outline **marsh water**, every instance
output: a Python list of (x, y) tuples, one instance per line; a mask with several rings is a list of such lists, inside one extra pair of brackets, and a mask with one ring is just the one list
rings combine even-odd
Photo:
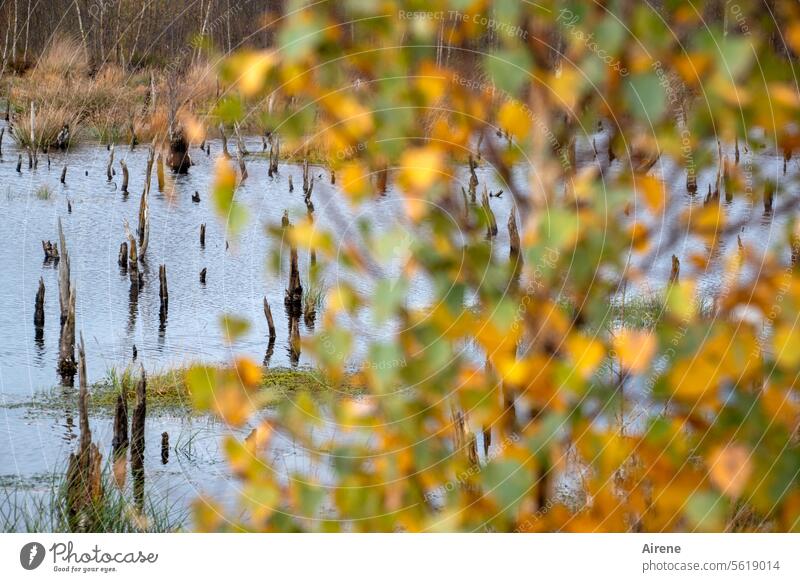
[[(229, 236), (214, 210), (210, 191), (220, 143), (210, 140), (211, 156), (192, 148), (193, 165), (187, 175), (169, 176), (162, 192), (158, 190), (154, 174), (150, 203), (150, 240), (142, 290), (132, 301), (128, 276), (116, 263), (126, 219), (135, 229), (147, 158), (147, 147), (117, 148), (114, 179), (106, 179), (109, 151), (103, 145), (80, 145), (69, 152), (40, 155), (38, 169), (29, 169), (25, 155), (20, 173), (16, 171), (18, 151), (6, 138), (0, 163), (0, 487), (2, 496), (47, 494), (51, 475), (64, 469), (69, 453), (76, 447), (77, 419), (74, 389), (60, 388), (56, 369), (59, 329), (57, 265), (43, 261), (42, 240), (58, 240), (57, 223), (61, 218), (70, 255), (73, 281), (77, 289), (76, 327), (85, 339), (90, 384), (131, 364), (134, 344), (138, 361), (151, 373), (199, 362), (222, 363), (241, 353), (263, 361), (267, 348), (268, 328), (261, 309), (264, 296), (271, 304), (278, 334), (270, 366), (314, 366), (307, 354), (292, 362), (283, 300), (288, 278), (288, 248), (281, 251), (280, 275), (267, 265), (281, 241), (265, 233), (267, 227), (278, 227), (285, 209), (294, 223), (305, 218), (301, 166), (281, 163), (278, 177), (269, 178), (267, 158), (248, 158), (248, 178), (237, 190), (236, 199), (247, 207), (250, 221), (238, 237)], [(251, 427), (234, 430), (209, 417), (153, 410), (146, 423), (146, 473), (149, 498), (167, 500), (180, 513), (200, 494), (233, 504), (240, 490), (220, 451), (225, 434), (247, 435)], [(330, 182), (328, 169), (313, 166), (315, 221), (321, 228), (332, 228), (344, 243), (356, 238), (360, 220), (369, 223), (373, 230), (405, 232), (403, 201), (394, 189), (354, 209)], [(664, 168), (664, 175), (674, 176), (663, 215), (642, 217), (656, 234), (654, 261), (637, 254), (629, 258), (647, 274), (637, 289), (643, 294), (663, 287), (669, 275), (672, 256), (704, 249), (704, 243), (686, 235), (666, 245), (667, 233), (684, 210), (702, 206), (702, 196), (686, 196), (684, 174)], [(753, 206), (740, 196), (731, 203), (721, 202), (730, 218), (747, 222), (739, 235), (759, 255), (781, 237), (785, 219), (760, 212), (760, 197)], [(324, 482), (326, 467), (314, 466), (292, 440), (276, 435), (269, 454), (277, 469), (312, 473)], [(787, 184), (797, 173), (797, 162), (792, 161), (783, 177), (782, 159), (773, 152), (747, 154), (749, 164)], [(507, 222), (512, 203), (510, 193), (491, 201), (501, 233), (491, 242), (500, 256), (508, 253)], [(354, 364), (364, 356), (363, 347), (374, 337), (391, 337), (392, 326), (372, 326), (368, 314), (350, 324), (359, 331)], [(377, 271), (351, 281), (368, 294), (379, 278), (396, 276), (402, 266), (402, 250)], [(248, 318), (250, 330), (229, 345), (219, 322), (224, 313)], [(91, 421), (94, 437), (107, 457), (112, 435), (112, 419), (101, 413)], [(40, 276), (46, 287), (44, 334), (37, 338), (33, 322), (34, 301)], [(159, 318), (158, 267), (166, 264), (170, 296), (168, 318), (163, 326)], [(406, 301), (415, 308), (427, 305), (432, 293), (424, 278), (412, 279)], [(725, 284), (719, 265), (697, 274), (702, 293), (712, 294)], [(492, 190), (507, 189), (484, 163), (478, 170), (478, 179)], [(120, 192), (119, 160), (124, 158), (130, 171), (130, 196)], [(173, 449), (168, 464), (160, 462), (160, 436), (167, 431)], [(32, 405), (44, 394), (62, 394), (61, 407), (43, 407)], [(335, 285), (339, 273), (334, 266), (322, 266), (321, 287)], [(591, 138), (578, 148), (579, 162), (592, 163)], [(535, 168), (517, 168), (513, 174), (520, 184), (535, 174)], [(719, 252), (724, 254), (737, 247), (736, 234), (721, 241)], [(334, 424), (320, 430), (319, 440), (339, 438)], [(248, 138), (245, 145), (253, 153), (261, 150), (261, 138)], [(308, 253), (300, 252), (301, 277), (307, 281)], [(199, 224), (206, 223), (206, 247), (199, 246)], [(697, 179), (700, 194), (714, 175), (702, 175)], [(795, 194), (778, 190), (776, 204)], [(58, 181), (65, 163), (68, 167), (65, 185)], [(208, 269), (205, 285), (198, 278), (202, 268)], [(301, 320), (301, 335), (314, 332)], [(465, 167), (461, 178), (466, 186), (469, 174)], [(291, 174), (295, 192), (287, 187)], [(191, 200), (198, 191), (200, 202)]]

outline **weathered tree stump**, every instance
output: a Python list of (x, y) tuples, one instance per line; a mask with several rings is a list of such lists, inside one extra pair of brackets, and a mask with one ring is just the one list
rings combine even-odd
[(163, 193), (165, 185), (165, 180), (164, 163), (163, 156), (159, 153), (156, 159), (156, 170), (158, 191)]
[(42, 241), (42, 246), (44, 255), (44, 259), (46, 263), (53, 261), (59, 260), (59, 254), (58, 247), (57, 243), (50, 241)]
[(200, 226), (200, 244), (201, 248), (205, 248), (206, 223), (202, 223)]
[(35, 300), (34, 319), (34, 325), (37, 330), (41, 330), (43, 328), (45, 321), (44, 307), (45, 295), (45, 285), (42, 277), (40, 277), (39, 284)]
[(482, 196), (482, 200), (481, 204), (483, 209), (486, 220), (487, 238), (492, 238), (498, 234), (498, 229), (495, 216), (491, 207), (486, 189), (485, 188)]
[(514, 258), (520, 256), (520, 251), (521, 245), (520, 238), (516, 222), (516, 215), (515, 208), (512, 207), (508, 222), (510, 253), (510, 257)]
[(146, 374), (143, 366), (141, 368), (141, 376), (136, 389), (136, 405), (132, 414), (130, 447), (131, 451), (131, 468), (134, 486), (134, 501), (139, 511), (143, 511), (144, 499), (144, 463), (145, 441), (146, 397)]
[(202, 285), (206, 285), (207, 268), (204, 267), (200, 272), (200, 284)]
[(161, 436), (161, 460), (162, 464), (167, 464), (169, 459), (169, 436), (167, 432), (163, 432)]
[(264, 297), (263, 301), (263, 305), (265, 317), (267, 321), (270, 339), (274, 340), (276, 336), (276, 332), (272, 312), (266, 297)]
[(311, 184), (309, 180), (309, 164), (307, 158), (303, 162), (303, 190), (304, 194), (307, 198), (310, 196), (309, 191), (310, 193)]
[(151, 147), (147, 163), (145, 184), (140, 201), (137, 232), (138, 238), (138, 258), (144, 261), (149, 242), (149, 196), (151, 181), (152, 166), (154, 159), (154, 151)]
[(378, 171), (377, 178), (377, 189), (378, 193), (382, 195), (386, 193), (388, 185), (388, 169), (385, 165)]
[(21, 173), (22, 159), (22, 153), (18, 154), (18, 159), (16, 167), (16, 171), (17, 173)]
[(120, 164), (122, 171), (122, 182), (121, 191), (127, 195), (128, 193), (129, 173), (126, 162), (124, 160), (120, 160)]
[(477, 167), (477, 163), (474, 159), (470, 153), (469, 160), (470, 179), (469, 182), (468, 190), (470, 197), (470, 202), (475, 203), (476, 199), (478, 183), (478, 179), (475, 170)]
[(223, 155), (226, 159), (230, 159), (231, 156), (228, 150), (228, 144), (227, 137), (224, 130), (224, 126), (221, 122), (219, 125), (219, 130), (221, 138), (222, 144)]
[(61, 328), (60, 333), (58, 368), (60, 375), (66, 380), (71, 380), (75, 375), (77, 368), (74, 351), (75, 347), (75, 308), (76, 294), (75, 287), (71, 284), (70, 259), (60, 218), (58, 223), (59, 235), (59, 244), (61, 248), (58, 277), (59, 283), (59, 296)]
[(290, 314), (295, 318), (300, 316), (302, 312), (302, 306), (303, 290), (300, 278), (298, 263), (298, 255), (296, 247), (291, 247), (290, 254), (290, 269), (289, 284), (286, 290), (285, 300), (285, 304)]
[(162, 324), (166, 321), (168, 312), (169, 296), (166, 272), (166, 265), (163, 264), (159, 266), (159, 280), (160, 316)]
[(289, 192), (292, 193), (294, 189), (292, 176), (290, 174), (288, 178)]
[(79, 346), (79, 382), (80, 386), (78, 402), (79, 414), (80, 437), (78, 450), (70, 455), (66, 477), (66, 504), (68, 523), (72, 531), (91, 531), (95, 529), (98, 515), (95, 510), (103, 495), (101, 472), (101, 463), (102, 457), (96, 444), (93, 443), (88, 416), (88, 393), (84, 344), (82, 336)]
[(60, 182), (61, 184), (65, 184), (66, 183), (67, 165), (65, 164), (62, 169), (62, 170), (60, 178)]
[(768, 182), (765, 187), (764, 197), (763, 201), (764, 205), (764, 211), (767, 215), (773, 211), (774, 193), (774, 185)]
[(113, 429), (112, 450), (115, 459), (124, 454), (129, 445), (128, 426), (128, 410), (127, 387), (124, 382), (121, 385), (120, 392), (117, 396)]
[(191, 165), (191, 158), (189, 154), (189, 145), (182, 126), (173, 126), (170, 131), (169, 146), (169, 151), (167, 159), (167, 164), (174, 173), (181, 174), (187, 173)]
[(248, 175), (246, 164), (243, 155), (240, 150), (237, 154), (237, 161), (239, 166), (240, 172), (240, 179), (242, 183), (247, 179)]
[(113, 164), (114, 160), (115, 146), (111, 143), (109, 158), (107, 165), (107, 179), (110, 183), (113, 178)]
[(128, 246), (127, 242), (123, 241), (120, 246), (118, 257), (118, 264), (123, 271), (127, 271), (128, 261)]

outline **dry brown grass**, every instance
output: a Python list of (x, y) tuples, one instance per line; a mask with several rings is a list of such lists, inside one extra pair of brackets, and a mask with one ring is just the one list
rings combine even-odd
[(59, 76), (64, 78), (73, 77), (84, 77), (88, 75), (89, 69), (89, 60), (80, 42), (72, 37), (58, 36), (51, 43), (42, 55), (36, 65), (32, 74), (36, 76)]

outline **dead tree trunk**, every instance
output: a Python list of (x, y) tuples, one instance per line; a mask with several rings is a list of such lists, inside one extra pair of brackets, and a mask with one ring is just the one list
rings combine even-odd
[(78, 452), (70, 454), (66, 479), (67, 496), (66, 500), (68, 523), (72, 531), (91, 531), (95, 529), (97, 517), (96, 508), (103, 494), (101, 476), (101, 463), (102, 457), (97, 446), (93, 443), (88, 417), (88, 393), (84, 344), (82, 336), (79, 347), (79, 378), (80, 388), (78, 401), (80, 434)]
[(161, 436), (161, 460), (162, 464), (167, 464), (169, 459), (169, 436), (167, 432), (163, 432)]
[(128, 426), (128, 410), (127, 385), (123, 382), (121, 386), (120, 392), (117, 396), (117, 400), (114, 421), (112, 447), (113, 455), (115, 459), (123, 455), (129, 445)]
[(121, 191), (127, 195), (128, 191), (129, 174), (126, 162), (124, 160), (120, 160), (120, 164), (122, 171), (122, 184)]
[(299, 317), (302, 312), (302, 301), (303, 289), (301, 283), (298, 264), (298, 255), (296, 247), (292, 247), (290, 253), (290, 275), (288, 288), (286, 289), (285, 304), (290, 314), (294, 317)]
[(123, 241), (120, 246), (118, 257), (118, 264), (122, 269), (123, 271), (127, 271), (128, 259), (128, 246), (127, 242)]
[(487, 238), (492, 238), (497, 235), (498, 229), (495, 216), (491, 208), (487, 191), (484, 189), (482, 196), (482, 206), (486, 220)]
[(34, 325), (37, 331), (43, 328), (45, 321), (44, 307), (45, 293), (45, 286), (42, 276), (40, 279), (35, 301), (34, 321)]
[(470, 174), (469, 189), (470, 201), (475, 204), (477, 191), (478, 183), (478, 179), (475, 170), (477, 168), (477, 164), (471, 154), (469, 157), (469, 164)]
[(59, 235), (59, 242), (61, 254), (58, 267), (60, 315), (61, 327), (59, 347), (59, 355), (58, 368), (59, 372), (64, 379), (70, 379), (74, 377), (76, 370), (74, 350), (75, 344), (75, 287), (71, 284), (70, 259), (60, 218), (58, 223)]
[(267, 321), (269, 332), (269, 336), (271, 340), (274, 340), (276, 336), (276, 332), (273, 318), (269, 304), (265, 296), (263, 300), (264, 312)]
[(109, 158), (107, 166), (107, 180), (110, 182), (113, 178), (113, 167), (115, 147), (114, 144), (111, 144)]
[(516, 215), (515, 210), (513, 207), (509, 217), (508, 225), (510, 250), (510, 257), (514, 258), (519, 257), (521, 244), (516, 222)]
[(228, 150), (228, 144), (226, 135), (224, 129), (224, 125), (220, 122), (219, 128), (222, 144), (223, 156), (227, 159), (231, 158), (230, 154)]
[(166, 266), (162, 264), (159, 267), (159, 279), (160, 285), (159, 289), (160, 307), (160, 317), (162, 325), (166, 321), (168, 310), (169, 296), (166, 273)]
[(163, 193), (165, 184), (164, 165), (163, 156), (159, 153), (156, 160), (156, 167), (157, 181), (158, 191)]
[(149, 195), (151, 180), (151, 175), (154, 156), (154, 151), (151, 147), (147, 164), (145, 186), (140, 201), (137, 232), (138, 238), (138, 258), (144, 261), (149, 241)]
[(136, 390), (136, 405), (133, 412), (131, 427), (131, 468), (134, 486), (134, 500), (138, 510), (142, 512), (144, 503), (144, 468), (145, 434), (146, 402), (146, 374), (142, 366), (141, 371), (141, 377)]

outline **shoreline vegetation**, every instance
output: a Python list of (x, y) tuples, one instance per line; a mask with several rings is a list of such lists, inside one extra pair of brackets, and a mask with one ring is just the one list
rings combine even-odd
[[(265, 368), (256, 389), (262, 398), (264, 407), (268, 407), (301, 392), (312, 394), (327, 394), (339, 397), (355, 397), (363, 393), (362, 384), (356, 373), (352, 373), (336, 383), (324, 377), (320, 371), (310, 368), (295, 369), (276, 367)], [(187, 381), (187, 375), (193, 366), (186, 366), (150, 373), (147, 377), (147, 399), (149, 411), (177, 410), (183, 413), (202, 414), (193, 407), (191, 394)], [(134, 400), (139, 367), (129, 366), (122, 370), (110, 368), (103, 379), (89, 386), (88, 408), (92, 412), (113, 415), (117, 400), (123, 388), (128, 399)], [(3, 405), (7, 408), (29, 408), (39, 410), (61, 410), (65, 398), (75, 394), (74, 389), (56, 386), (37, 393), (31, 400)], [(224, 370), (221, 366), (208, 369)]]

